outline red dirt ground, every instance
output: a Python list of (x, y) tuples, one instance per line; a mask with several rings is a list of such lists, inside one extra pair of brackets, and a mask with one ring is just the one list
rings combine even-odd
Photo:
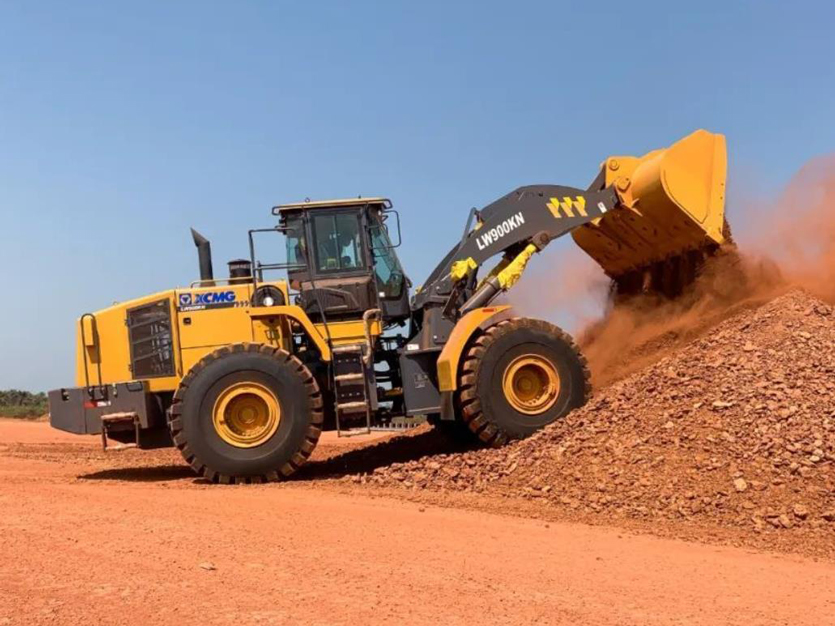
[[(0, 420), (0, 624), (835, 624), (835, 562), (631, 534), (618, 529), (524, 518), (527, 509), (484, 496), (465, 502), (466, 508), (444, 508), (394, 497), (393, 492), (331, 479), (342, 467), (350, 469), (338, 454), (366, 444), (322, 441), (309, 471), (292, 483), (227, 487), (200, 484), (172, 451), (102, 454), (94, 438), (80, 438), (51, 431), (46, 423)], [(461, 506), (461, 494), (448, 494), (447, 506)]]

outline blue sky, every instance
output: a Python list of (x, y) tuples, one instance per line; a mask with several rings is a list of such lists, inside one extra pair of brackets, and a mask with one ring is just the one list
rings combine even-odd
[(5, 304), (0, 311), (0, 388), (46, 389), (73, 383), (74, 319), (82, 312), (145, 293), (188, 283), (196, 274), (195, 252), (187, 227), (194, 226), (212, 240), (216, 267), (246, 252), (246, 229), (271, 225), (270, 207), (282, 201), (360, 195), (389, 195), (401, 213), (405, 241), (399, 252), (409, 274), (418, 284), (460, 235), (469, 207), (483, 205), (523, 183), (587, 184), (608, 154), (637, 154), (668, 144), (700, 127), (727, 134), (729, 144), (731, 219), (734, 201), (776, 192), (806, 160), (835, 148), (835, 72), (832, 3), (743, 1), (685, 3), (665, 2), (197, 2), (85, 3), (0, 1), (0, 244)]

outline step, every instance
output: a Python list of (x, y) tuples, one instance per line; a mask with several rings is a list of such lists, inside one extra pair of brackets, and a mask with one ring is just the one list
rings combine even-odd
[(100, 419), (102, 423), (111, 423), (127, 421), (132, 422), (138, 419), (138, 414), (135, 412), (117, 412), (102, 415)]
[[(116, 452), (124, 450), (139, 448), (139, 434), (140, 426), (139, 415), (135, 412), (115, 412), (100, 416), (101, 426), (101, 434), (102, 448), (104, 452)], [(124, 422), (130, 422), (133, 426), (135, 443), (119, 444), (115, 446), (108, 445), (109, 426)]]
[(364, 344), (350, 344), (348, 345), (342, 345), (336, 346), (331, 349), (334, 354), (340, 354), (357, 353), (362, 354), (364, 350)]
[(335, 376), (335, 380), (338, 382), (363, 381), (365, 377), (363, 373), (352, 373), (348, 374), (344, 374)]
[(343, 429), (338, 432), (338, 437), (350, 437), (370, 434), (371, 430), (367, 427), (357, 427), (359, 428)]
[(118, 452), (133, 449), (137, 449), (139, 445), (135, 443), (131, 443), (123, 444), (120, 443), (114, 446), (110, 445), (109, 444), (105, 450), (107, 452)]
[(358, 401), (356, 402), (350, 402), (338, 404), (336, 406), (337, 409), (342, 412), (354, 412), (367, 411), (368, 407), (368, 403), (364, 401)]

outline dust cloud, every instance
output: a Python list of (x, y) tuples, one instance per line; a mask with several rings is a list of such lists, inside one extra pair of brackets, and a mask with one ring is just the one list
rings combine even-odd
[(754, 207), (744, 207), (742, 214), (748, 224), (749, 239), (744, 248), (762, 256), (772, 259), (780, 267), (789, 283), (803, 288), (820, 298), (829, 302), (835, 302), (835, 154), (811, 160), (794, 176), (775, 203), (765, 203), (761, 211), (756, 212)]
[(541, 268), (512, 295), (512, 302), (522, 314), (547, 318), (573, 330), (589, 362), (595, 387), (605, 386), (656, 361), (731, 316), (745, 309), (758, 306), (797, 286), (826, 301), (835, 303), (835, 154), (810, 161), (792, 179), (783, 192), (770, 201), (747, 202), (728, 211), (738, 248), (724, 251), (708, 261), (701, 275), (684, 295), (672, 301), (653, 296), (640, 296), (614, 305), (610, 297), (609, 282), (601, 270), (578, 249), (565, 249), (538, 264)]

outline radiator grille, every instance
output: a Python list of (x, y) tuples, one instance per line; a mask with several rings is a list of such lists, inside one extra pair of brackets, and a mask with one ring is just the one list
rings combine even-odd
[(127, 315), (131, 357), (131, 368), (134, 378), (149, 378), (175, 375), (169, 300), (165, 299), (128, 310)]

